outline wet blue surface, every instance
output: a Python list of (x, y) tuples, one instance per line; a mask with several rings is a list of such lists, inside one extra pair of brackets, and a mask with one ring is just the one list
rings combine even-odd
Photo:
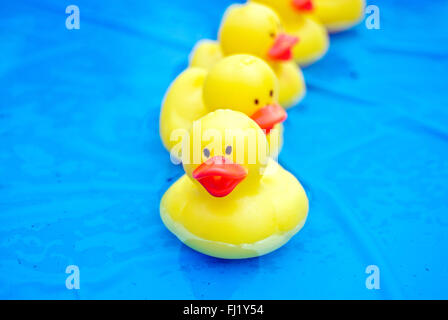
[[(222, 13), (232, 1), (143, 1), (109, 2), (75, 1), (81, 11), (81, 30), (65, 29), (65, 1), (39, 1), (6, 1), (0, 12), (0, 298), (102, 299), (107, 298), (187, 299), (220, 298), (224, 299), (381, 298), (448, 298), (448, 97), (447, 93), (448, 47), (447, 1), (431, 1), (431, 5), (422, 6), (420, 1), (369, 1), (381, 8), (381, 30), (367, 30), (363, 24), (348, 32), (332, 37), (330, 52), (322, 61), (304, 70), (309, 90), (305, 101), (291, 111), (285, 126), (286, 138), (280, 162), (300, 179), (309, 193), (311, 204), (309, 218), (304, 229), (283, 248), (264, 257), (241, 261), (224, 261), (201, 255), (185, 247), (165, 229), (159, 218), (158, 207), (162, 194), (183, 171), (171, 164), (158, 136), (158, 115), (163, 94), (174, 77), (186, 67), (188, 53), (198, 39), (215, 36)], [(72, 264), (78, 265), (81, 272), (81, 290), (67, 290), (65, 268)], [(367, 290), (365, 268), (372, 263), (380, 268), (381, 290)]]

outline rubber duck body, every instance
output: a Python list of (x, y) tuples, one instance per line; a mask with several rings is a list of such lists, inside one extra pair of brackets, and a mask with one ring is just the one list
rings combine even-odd
[(293, 60), (292, 50), (300, 40), (296, 37), (283, 33), (279, 17), (273, 10), (266, 6), (254, 3), (236, 4), (229, 7), (223, 17), (219, 32), (218, 41), (202, 40), (197, 44), (190, 55), (190, 66), (208, 69), (225, 56), (236, 54), (249, 54), (259, 57), (268, 63), (274, 71), (279, 81), (279, 103), (284, 107), (289, 107), (296, 104), (304, 97), (306, 89), (302, 72)]
[(325, 47), (328, 46), (328, 38), (322, 30), (321, 24), (326, 28), (328, 32), (333, 33), (346, 30), (357, 24), (363, 18), (365, 7), (365, 0), (252, 0), (272, 7), (278, 13), (281, 18), (286, 30), (290, 33), (299, 36), (302, 40), (302, 45), (296, 48), (294, 54), (296, 61), (302, 64), (311, 62), (321, 55), (325, 52)]
[[(191, 129), (190, 136), (195, 137), (183, 145), (189, 151), (182, 154), (190, 154), (189, 160), (194, 159), (196, 154), (197, 161), (184, 161), (183, 166), (186, 173), (170, 187), (162, 198), (160, 206), (161, 217), (166, 227), (188, 246), (202, 253), (219, 258), (234, 259), (248, 258), (266, 254), (280, 247), (303, 227), (308, 213), (308, 200), (305, 192), (298, 180), (271, 158), (256, 151), (266, 145), (266, 137), (257, 124), (243, 113), (231, 110), (217, 110), (197, 120)], [(206, 136), (207, 130), (212, 130), (226, 137), (212, 144)], [(194, 128), (199, 128), (200, 134), (194, 135)], [(240, 144), (241, 138), (244, 143)]]
[(344, 31), (356, 25), (364, 17), (365, 4), (365, 0), (312, 0), (313, 9), (313, 13), (326, 27), (332, 33)]
[(164, 145), (175, 159), (180, 159), (183, 135), (190, 129), (193, 122), (208, 113), (220, 109), (230, 109), (242, 112), (253, 119), (265, 133), (269, 142), (270, 149), (269, 153), (272, 157), (276, 157), (281, 149), (283, 129), (282, 123), (287, 117), (286, 111), (277, 103), (279, 94), (278, 81), (273, 71), (266, 62), (254, 56), (243, 54), (226, 57), (218, 62), (208, 71), (202, 68), (190, 67), (177, 77), (168, 90), (163, 103), (160, 118), (160, 134)]
[(329, 45), (329, 39), (327, 31), (323, 24), (313, 14), (313, 3), (309, 0), (252, 0), (268, 6), (274, 10), (279, 16), (286, 32), (292, 35), (297, 36), (300, 40), (299, 44), (293, 48), (293, 52), (294, 60), (300, 65), (308, 65), (320, 59), (327, 52)]

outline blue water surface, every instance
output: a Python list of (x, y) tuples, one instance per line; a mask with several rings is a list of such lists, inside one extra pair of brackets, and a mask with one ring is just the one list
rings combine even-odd
[[(303, 230), (281, 249), (263, 257), (238, 261), (219, 260), (197, 253), (183, 245), (165, 229), (159, 217), (159, 201), (165, 191), (184, 171), (172, 164), (158, 137), (158, 118), (162, 98), (169, 84), (187, 65), (188, 54), (198, 39), (215, 37), (222, 14), (231, 1), (172, 0), (168, 1), (3, 1), (0, 15), (0, 298), (7, 299), (173, 299), (272, 299), (357, 298), (361, 299), (448, 298), (448, 81), (448, 1), (434, 0), (425, 5), (420, 1), (368, 0), (380, 8), (381, 30), (368, 30), (363, 23), (350, 31), (332, 36), (330, 51), (323, 60), (303, 70), (309, 90), (305, 100), (290, 111), (285, 126), (285, 144), (279, 162), (300, 179), (310, 196), (309, 218)], [(67, 31), (65, 7), (70, 4), (78, 4), (81, 14), (81, 29)], [(68, 290), (65, 285), (67, 265), (80, 266), (80, 290)], [(368, 265), (378, 265), (380, 272), (380, 290), (368, 290), (365, 285)]]

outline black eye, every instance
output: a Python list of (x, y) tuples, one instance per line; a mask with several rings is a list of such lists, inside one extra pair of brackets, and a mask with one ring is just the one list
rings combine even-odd
[(273, 90), (270, 90), (270, 94), (269, 92), (270, 97), (273, 97)]
[(257, 106), (259, 102), (259, 100), (257, 99), (255, 99), (254, 102)]
[(208, 148), (204, 148), (203, 151), (203, 153), (206, 158), (209, 158), (210, 156), (210, 152)]
[(231, 146), (227, 146), (225, 150), (225, 153), (228, 155), (230, 155), (232, 151), (232, 147)]
[(270, 37), (273, 38), (275, 37), (275, 33), (271, 32), (273, 33), (270, 33)]

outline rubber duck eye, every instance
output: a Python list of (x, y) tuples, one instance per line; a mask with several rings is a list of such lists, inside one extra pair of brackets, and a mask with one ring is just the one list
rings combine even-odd
[(230, 155), (232, 151), (232, 147), (231, 146), (227, 146), (225, 150), (225, 153), (228, 155)]
[(275, 33), (271, 32), (270, 35), (271, 38), (275, 38)]
[(273, 97), (273, 90), (270, 90), (270, 94), (269, 92), (270, 97)]
[(203, 151), (203, 153), (206, 158), (209, 158), (210, 156), (210, 152), (208, 148), (204, 148)]
[(254, 102), (257, 106), (259, 102), (259, 100), (257, 99), (255, 99)]

